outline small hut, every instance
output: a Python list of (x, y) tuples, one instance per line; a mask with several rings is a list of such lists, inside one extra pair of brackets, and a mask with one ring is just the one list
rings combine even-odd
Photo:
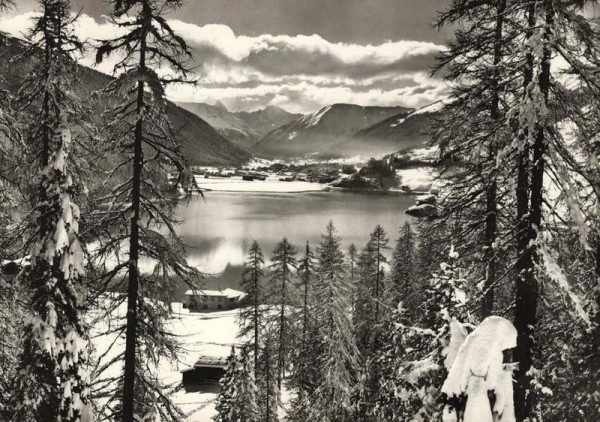
[(214, 385), (218, 385), (226, 370), (226, 363), (227, 357), (223, 356), (213, 356), (201, 355), (194, 364), (193, 367), (182, 370), (182, 381), (186, 391), (192, 391), (198, 389), (199, 386)]

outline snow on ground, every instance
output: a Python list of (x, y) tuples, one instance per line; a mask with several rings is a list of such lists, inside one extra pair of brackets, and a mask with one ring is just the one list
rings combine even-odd
[(279, 160), (271, 160), (262, 158), (254, 157), (254, 158), (242, 167), (247, 168), (252, 170), (256, 170), (257, 168), (264, 167), (268, 167), (273, 164), (281, 161)]
[[(181, 370), (191, 367), (200, 355), (221, 356), (228, 356), (232, 346), (240, 343), (236, 337), (238, 330), (236, 319), (237, 310), (232, 310), (208, 313), (191, 313), (187, 310), (182, 308), (181, 303), (173, 303), (174, 314), (169, 327), (178, 337), (183, 347), (183, 351), (179, 357), (179, 362), (162, 362), (159, 366), (160, 379), (164, 382), (174, 386), (180, 384), (182, 379)], [(193, 392), (187, 393), (183, 390), (175, 394), (173, 399), (188, 416), (184, 422), (211, 422), (215, 412), (214, 403), (219, 390), (214, 386), (201, 392)], [(124, 303), (118, 310), (114, 312), (112, 318), (102, 318), (94, 327), (94, 334), (93, 343), (96, 349), (95, 356), (101, 356), (115, 340), (115, 334), (109, 329), (119, 323), (118, 319), (125, 316), (126, 307)], [(104, 357), (103, 362), (107, 361), (123, 350), (124, 342), (118, 341), (114, 350)], [(117, 376), (122, 369), (122, 361), (111, 367), (104, 377)]]
[[(358, 165), (366, 163), (371, 157), (371, 156), (366, 157), (364, 156), (358, 155), (350, 157), (341, 158), (337, 158), (327, 159), (319, 158), (318, 154), (313, 155), (315, 156), (304, 158), (297, 158), (289, 161), (293, 164), (301, 166), (303, 165), (328, 164), (339, 164)], [(382, 158), (386, 154), (377, 154), (372, 156), (372, 158), (376, 158), (378, 159)]]
[[(208, 313), (189, 313), (178, 304), (174, 304), (175, 317), (172, 321), (172, 330), (179, 335), (184, 347), (184, 352), (180, 357), (181, 363), (174, 367), (167, 365), (161, 371), (166, 382), (173, 383), (181, 382), (181, 370), (192, 366), (200, 355), (219, 356), (228, 356), (232, 345), (240, 344), (237, 338), (238, 326), (236, 320), (237, 310)], [(174, 400), (188, 415), (187, 422), (210, 422), (215, 414), (214, 403), (218, 389), (213, 388), (212, 391), (188, 393), (181, 391), (175, 395)]]
[(406, 154), (413, 160), (431, 161), (433, 162), (437, 157), (439, 150), (438, 146), (436, 145), (434, 146), (414, 149)]
[(316, 183), (312, 183), (304, 181), (296, 181), (286, 182), (280, 181), (275, 177), (270, 177), (263, 181), (258, 180), (250, 181), (244, 181), (241, 177), (237, 176), (226, 178), (221, 178), (215, 177), (205, 178), (202, 176), (196, 176), (197, 183), (200, 188), (209, 189), (213, 191), (234, 192), (273, 192), (290, 193), (315, 191), (319, 191), (327, 189), (327, 185)]
[(393, 123), (389, 126), (393, 128), (396, 127), (401, 124), (407, 119), (405, 118), (401, 118), (397, 120)]
[(414, 192), (429, 192), (433, 185), (434, 181), (434, 170), (430, 167), (415, 167), (417, 168), (412, 168), (397, 170), (396, 173), (400, 178), (400, 187), (407, 187)]
[(434, 113), (439, 111), (443, 109), (446, 105), (450, 103), (451, 100), (448, 98), (444, 98), (426, 106), (420, 108), (416, 110), (410, 115), (409, 114), (408, 118), (415, 115), (427, 113)]
[(333, 106), (327, 106), (314, 113), (308, 115), (301, 118), (301, 124), (304, 124), (305, 127), (310, 127), (315, 126), (320, 122), (322, 118), (332, 107)]

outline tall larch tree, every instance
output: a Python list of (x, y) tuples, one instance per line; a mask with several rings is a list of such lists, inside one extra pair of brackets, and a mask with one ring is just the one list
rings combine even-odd
[(276, 245), (271, 258), (271, 274), (270, 278), (271, 286), (271, 303), (278, 307), (278, 314), (274, 320), (274, 327), (277, 337), (274, 343), (277, 344), (277, 385), (280, 390), (282, 379), (285, 374), (286, 366), (289, 362), (290, 351), (288, 345), (289, 337), (292, 333), (290, 307), (292, 303), (291, 290), (293, 280), (292, 278), (297, 269), (296, 249), (289, 242), (286, 237)]
[(418, 291), (416, 268), (417, 264), (416, 249), (416, 236), (411, 227), (410, 223), (406, 222), (400, 230), (399, 236), (392, 257), (390, 272), (390, 286), (389, 288), (391, 292), (389, 300), (390, 304), (395, 308), (401, 301), (407, 309), (416, 306)]
[[(573, 137), (567, 128), (571, 126), (582, 133), (589, 133), (589, 128), (582, 117), (590, 108), (598, 108), (598, 76), (591, 70), (599, 66), (598, 30), (594, 20), (585, 17), (585, 9), (594, 2), (582, 1), (577, 2), (544, 0), (524, 4), (519, 15), (524, 23), (524, 52), (522, 60), (523, 94), (512, 109), (512, 121), (517, 129), (518, 143), (516, 196), (517, 202), (517, 258), (515, 270), (515, 325), (518, 335), (514, 357), (519, 363), (515, 387), (515, 413), (518, 421), (534, 418), (538, 408), (533, 367), (535, 356), (541, 352), (535, 344), (541, 283), (547, 279), (558, 282), (558, 286), (565, 291), (574, 309), (578, 310), (584, 320), (588, 320), (577, 297), (572, 295), (560, 264), (560, 251), (553, 251), (555, 245), (564, 234), (560, 234), (567, 226), (576, 233), (585, 249), (591, 250), (589, 239), (594, 219), (588, 212), (586, 190), (597, 192), (596, 184), (582, 168), (582, 163), (596, 160), (590, 136)], [(548, 188), (549, 184), (557, 186), (562, 193), (558, 199), (554, 198)], [(554, 57), (559, 57), (566, 65), (558, 65)], [(556, 210), (562, 207), (569, 212), (563, 213)], [(565, 225), (565, 217), (571, 222)]]
[(372, 294), (375, 312), (374, 313), (374, 323), (378, 325), (381, 321), (382, 315), (382, 299), (384, 291), (384, 269), (383, 265), (388, 263), (387, 257), (383, 254), (385, 250), (389, 249), (388, 243), (389, 241), (384, 229), (379, 225), (377, 225), (371, 234), (370, 239), (367, 245), (367, 251), (372, 256), (372, 260), (375, 266), (375, 272), (372, 276), (373, 289)]
[(28, 306), (29, 314), (26, 318), (23, 336), (23, 345), (13, 390), (11, 413), (14, 420), (62, 420), (75, 421), (89, 414), (88, 382), (87, 328), (83, 318), (86, 302), (86, 290), (82, 281), (84, 270), (84, 252), (78, 238), (79, 228), (79, 208), (74, 202), (82, 187), (77, 174), (70, 171), (73, 167), (71, 127), (79, 106), (71, 91), (71, 86), (77, 80), (74, 56), (82, 50), (82, 44), (74, 34), (69, 0), (43, 0), (38, 3), (41, 12), (34, 20), (28, 38), (31, 43), (23, 55), (36, 61), (34, 69), (24, 77), (18, 96), (19, 107), (32, 114), (33, 124), (29, 124), (24, 131), (24, 141), (33, 160), (29, 169), (36, 172), (30, 199), (35, 219), (31, 224), (32, 234), (27, 242), (31, 255), (31, 268), (25, 275), (25, 285), (30, 292)]
[(252, 351), (252, 355), (254, 362), (255, 379), (258, 379), (259, 373), (259, 367), (258, 362), (260, 345), (263, 332), (263, 327), (265, 323), (265, 310), (263, 306), (265, 302), (265, 295), (262, 284), (264, 276), (264, 257), (258, 242), (254, 241), (249, 250), (244, 266), (240, 286), (246, 295), (244, 299), (245, 306), (239, 309), (238, 320), (240, 327), (239, 337), (248, 339), (246, 344)]
[(383, 300), (385, 274), (383, 265), (387, 263), (387, 258), (384, 254), (385, 250), (389, 249), (387, 236), (383, 228), (378, 225), (370, 235), (370, 239), (359, 257), (358, 266), (360, 275), (353, 321), (357, 343), (364, 358), (367, 359), (376, 342), (383, 318), (383, 311), (387, 306)]
[(314, 341), (316, 336), (313, 311), (314, 303), (314, 290), (316, 262), (308, 241), (304, 253), (298, 262), (298, 283), (296, 288), (299, 299), (294, 319), (295, 325), (295, 345), (292, 355), (293, 370), (290, 379), (289, 385), (295, 392), (295, 396), (290, 402), (286, 420), (291, 421), (303, 421), (308, 417), (307, 400), (315, 382), (315, 370), (313, 364), (313, 357), (315, 352)]
[[(165, 17), (169, 12), (177, 10), (183, 3), (179, 0), (111, 0), (112, 18), (120, 35), (113, 39), (101, 41), (96, 54), (96, 62), (100, 63), (113, 54), (116, 58), (115, 79), (103, 90), (103, 94), (112, 96), (114, 106), (106, 115), (107, 153), (116, 155), (118, 163), (110, 174), (111, 179), (122, 170), (128, 174), (124, 181), (115, 182), (104, 199), (111, 204), (106, 212), (100, 213), (100, 224), (107, 228), (95, 258), (107, 267), (116, 255), (117, 264), (105, 270), (105, 285), (116, 284), (118, 290), (126, 292), (127, 309), (125, 327), (125, 352), (112, 362), (124, 359), (122, 390), (111, 393), (108, 418), (129, 421), (151, 415), (162, 420), (180, 420), (181, 412), (168, 397), (156, 373), (160, 359), (176, 360), (178, 345), (165, 325), (172, 312), (171, 305), (177, 277), (196, 289), (197, 271), (186, 264), (184, 247), (175, 230), (173, 212), (176, 203), (167, 177), (170, 172), (177, 175), (174, 186), (185, 186), (185, 160), (182, 154), (180, 141), (176, 139), (166, 113), (165, 87), (169, 84), (187, 82), (190, 51), (186, 43), (171, 27)], [(143, 270), (140, 265), (142, 257), (155, 267), (149, 272)]]
[(356, 293), (357, 277), (357, 268), (358, 252), (355, 244), (351, 244), (348, 249), (349, 280), (351, 285), (352, 295), (351, 302), (351, 306), (352, 314), (354, 314), (355, 308)]
[(316, 278), (316, 263), (315, 256), (310, 247), (309, 242), (307, 242), (304, 253), (298, 265), (298, 273), (299, 283), (297, 287), (300, 298), (299, 312), (296, 317), (296, 323), (299, 327), (296, 330), (297, 346), (296, 348), (294, 364), (297, 368), (296, 373), (298, 382), (306, 388), (306, 383), (300, 380), (308, 381), (311, 377), (309, 376), (312, 344), (312, 340), (315, 326), (314, 321), (313, 309), (315, 297), (314, 293)]
[(516, 3), (509, 0), (490, 0), (481, 2), (453, 1), (448, 10), (441, 14), (437, 22), (438, 26), (456, 25), (457, 29), (448, 49), (440, 54), (436, 71), (442, 71), (452, 90), (436, 128), (434, 140), (439, 146), (446, 165), (442, 166), (442, 175), (448, 182), (441, 197), (442, 217), (448, 220), (452, 239), (461, 249), (464, 258), (472, 261), (472, 273), (481, 279), (479, 312), (482, 318), (489, 316), (494, 308), (494, 295), (499, 283), (498, 276), (508, 264), (499, 262), (510, 236), (502, 236), (502, 232), (512, 228), (512, 215), (503, 215), (500, 210), (506, 207), (506, 201), (512, 203), (512, 171), (507, 171), (506, 160), (502, 159), (503, 150), (512, 140), (512, 134), (506, 122), (511, 99), (520, 90), (516, 76), (518, 67), (513, 57), (515, 32), (511, 21)]
[[(598, 194), (596, 135), (597, 131), (598, 77), (593, 70), (598, 68), (598, 23), (585, 12), (595, 2), (579, 1), (541, 0), (526, 2), (496, 0), (487, 2), (455, 2), (444, 18), (448, 22), (461, 22), (456, 42), (442, 55), (449, 80), (457, 84), (452, 103), (463, 115), (441, 135), (456, 157), (469, 157), (468, 165), (478, 165), (486, 180), (472, 183), (458, 190), (456, 213), (465, 221), (482, 222), (483, 261), (486, 265), (483, 280), (481, 316), (489, 314), (494, 306), (500, 271), (514, 280), (514, 319), (518, 333), (517, 346), (513, 358), (518, 362), (514, 398), (517, 421), (530, 420), (544, 414), (537, 368), (544, 367), (549, 352), (536, 346), (537, 321), (548, 321), (548, 313), (558, 309), (539, 308), (540, 300), (556, 299), (556, 291), (561, 289), (571, 307), (586, 324), (589, 320), (569, 283), (569, 268), (564, 268), (570, 252), (558, 247), (570, 230), (581, 243), (583, 249), (593, 254), (593, 232), (597, 229), (593, 209)], [(491, 181), (496, 185), (496, 219), (490, 218), (490, 195)], [(447, 132), (458, 128), (469, 136), (454, 137)], [(557, 288), (540, 288), (547, 280), (557, 282)], [(461, 243), (475, 232), (462, 229)], [(496, 228), (495, 242), (490, 235), (494, 220)], [(449, 224), (450, 229), (470, 226)], [(476, 144), (465, 143), (469, 139), (477, 140)], [(478, 261), (477, 254), (467, 258)]]
[(314, 253), (312, 251), (308, 241), (305, 248), (305, 251), (298, 264), (298, 273), (300, 281), (299, 287), (301, 300), (301, 313), (299, 318), (301, 326), (301, 343), (306, 345), (308, 333), (310, 328), (311, 310), (314, 298), (313, 293), (314, 288), (313, 284), (315, 280), (315, 272), (316, 266)]

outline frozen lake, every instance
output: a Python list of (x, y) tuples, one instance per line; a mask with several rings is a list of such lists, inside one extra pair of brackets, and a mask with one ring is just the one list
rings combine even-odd
[(188, 261), (204, 272), (217, 275), (209, 281), (207, 288), (236, 287), (241, 273), (241, 268), (248, 249), (255, 239), (259, 243), (267, 260), (275, 245), (284, 235), (301, 251), (308, 240), (315, 249), (329, 220), (332, 220), (342, 238), (342, 245), (346, 249), (352, 242), (360, 249), (366, 244), (369, 234), (378, 223), (387, 231), (391, 247), (401, 225), (410, 218), (403, 212), (415, 202), (414, 196), (390, 193), (365, 193), (338, 191), (329, 191), (294, 193), (220, 192), (205, 192), (205, 200), (196, 195), (188, 202), (183, 202), (179, 208), (180, 232), (188, 247)]

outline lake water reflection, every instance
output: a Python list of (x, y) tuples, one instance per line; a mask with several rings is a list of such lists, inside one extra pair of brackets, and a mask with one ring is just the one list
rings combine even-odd
[(369, 234), (378, 223), (382, 225), (391, 241), (397, 238), (398, 229), (409, 217), (403, 212), (414, 203), (414, 196), (395, 194), (324, 191), (305, 193), (282, 193), (206, 192), (204, 201), (201, 197), (195, 197), (188, 202), (183, 202), (179, 208), (180, 232), (188, 247), (188, 261), (204, 272), (217, 275), (209, 280), (207, 288), (236, 287), (241, 273), (241, 269), (248, 249), (254, 240), (258, 240), (267, 261), (276, 243), (285, 236), (301, 251), (308, 240), (315, 249), (329, 220), (332, 220), (342, 238), (342, 246), (346, 249), (352, 242), (360, 249), (366, 244)]

